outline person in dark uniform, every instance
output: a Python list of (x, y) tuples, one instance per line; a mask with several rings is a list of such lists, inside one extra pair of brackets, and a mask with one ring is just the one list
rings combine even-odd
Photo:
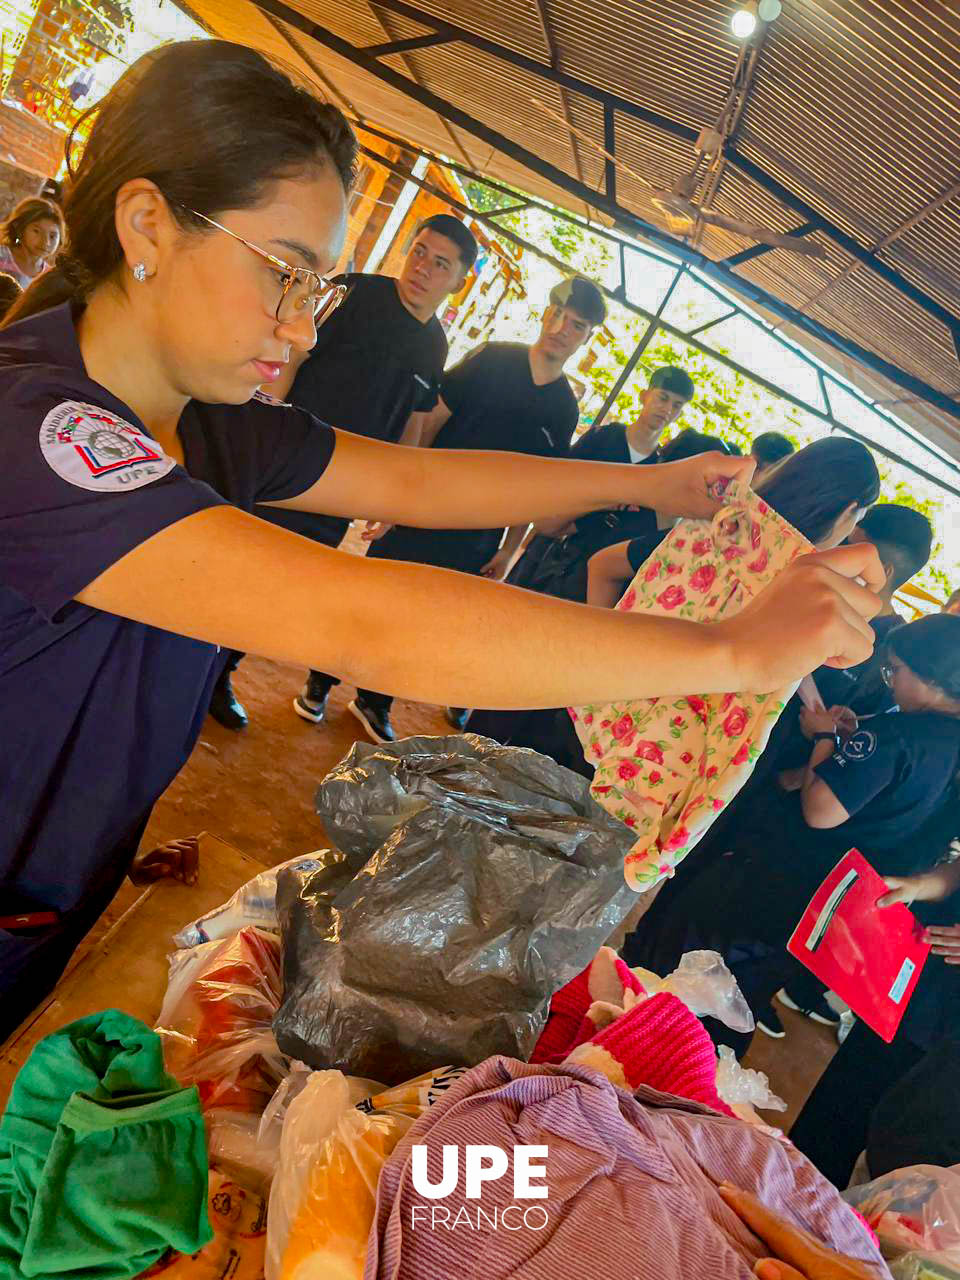
[[(437, 404), (440, 381), (447, 356), (447, 339), (435, 313), (445, 298), (461, 288), (477, 257), (477, 242), (467, 226), (449, 214), (437, 214), (423, 222), (416, 232), (398, 278), (350, 273), (334, 279), (347, 290), (342, 302), (319, 331), (316, 344), (299, 366), (292, 360), (287, 379), (280, 380), (275, 392), (326, 422), (367, 437), (405, 444), (417, 444), (423, 419)], [(259, 515), (326, 546), (338, 546), (350, 524), (347, 519), (265, 507)], [(247, 724), (247, 714), (232, 690), (231, 675), (243, 655), (236, 654), (228, 661), (214, 692), (209, 713), (227, 728), (240, 729)], [(294, 709), (301, 717), (316, 722), (322, 719), (327, 693), (337, 679), (319, 672), (310, 672), (303, 693), (294, 700)]]
[[(394, 683), (404, 695), (428, 701), (480, 699), (515, 707), (636, 695), (629, 657), (641, 645), (656, 653), (639, 692), (655, 696), (710, 673), (711, 686), (773, 689), (827, 657), (859, 662), (870, 650), (868, 619), (876, 610), (880, 568), (872, 552), (853, 547), (793, 568), (765, 592), (748, 624), (710, 627), (593, 611), (430, 567), (368, 560), (312, 544), (251, 514), (263, 502), (347, 518), (355, 513), (410, 525), (504, 525), (653, 500), (677, 514), (710, 515), (721, 480), (749, 476), (753, 463), (706, 454), (666, 471), (487, 453), (420, 452), (334, 430), (302, 410), (257, 394), (261, 384), (278, 382), (292, 352), (308, 350), (340, 291), (322, 275), (341, 255), (356, 141), (345, 118), (247, 46), (209, 40), (163, 46), (136, 62), (102, 102), (64, 198), (68, 248), (19, 300), (0, 332), (0, 671), (0, 904), (0, 1038), (51, 990), (77, 944), (132, 866), (150, 809), (194, 749), (225, 646), (337, 671), (360, 683)], [(192, 882), (196, 868), (181, 862), (171, 871)]]
[[(537, 526), (533, 539), (506, 579), (513, 584), (562, 598), (586, 600), (586, 564), (592, 554), (604, 546), (635, 536), (645, 536), (656, 531), (656, 513), (648, 509), (623, 510), (589, 513), (567, 528)], [(570, 456), (587, 460), (642, 464), (656, 460), (663, 433), (682, 412), (694, 393), (693, 382), (685, 371), (672, 365), (655, 369), (641, 400), (640, 413), (632, 424), (612, 423), (586, 431), (571, 447)], [(484, 575), (502, 580), (509, 567), (513, 552), (505, 546), (483, 568)]]
[[(727, 960), (756, 1016), (764, 1017), (772, 998), (802, 968), (784, 948), (814, 890), (847, 849), (856, 846), (882, 875), (901, 876), (913, 873), (928, 855), (926, 846), (916, 842), (920, 832), (954, 803), (952, 785), (960, 767), (960, 619), (936, 615), (893, 629), (886, 640), (884, 670), (900, 710), (874, 718), (841, 741), (834, 710), (806, 714), (812, 747), (800, 784), (787, 791), (771, 786), (759, 794), (724, 835), (728, 856), (715, 860), (709, 869), (686, 880), (661, 904), (659, 897), (623, 948), (629, 964), (670, 973), (686, 949), (717, 949)], [(721, 1029), (717, 1038), (740, 1050), (745, 1041)]]
[(837, 1187), (846, 1188), (861, 1152), (865, 1149), (871, 1178), (913, 1164), (953, 1165), (960, 1160), (960, 1126), (956, 1104), (960, 1051), (960, 887), (960, 799), (954, 787), (951, 804), (914, 839), (919, 849), (943, 851), (936, 864), (912, 875), (886, 878), (889, 891), (880, 904), (907, 903), (925, 926), (932, 950), (893, 1041), (888, 1045), (859, 1020), (822, 1075), (791, 1130), (790, 1139)]
[[(478, 347), (444, 375), (439, 402), (424, 428), (420, 445), (437, 450), (495, 449), (555, 458), (566, 457), (578, 418), (577, 400), (563, 371), (564, 364), (605, 318), (606, 310), (600, 290), (584, 277), (571, 277), (553, 288), (537, 341), (531, 348), (518, 343), (490, 342)], [(504, 529), (471, 530), (457, 529), (427, 530), (393, 526), (372, 544), (369, 557), (434, 565), (477, 576), (490, 563), (504, 535)], [(360, 688), (348, 708), (375, 742), (395, 740), (390, 718), (393, 695)], [(448, 714), (455, 727), (462, 728), (468, 712), (453, 708)], [(515, 549), (526, 528), (525, 524), (506, 531)], [(326, 696), (308, 705), (322, 719)]]

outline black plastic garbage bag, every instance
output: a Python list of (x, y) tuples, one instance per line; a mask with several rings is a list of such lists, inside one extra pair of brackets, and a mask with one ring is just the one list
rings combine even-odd
[(317, 808), (340, 852), (320, 856), (325, 865), (313, 872), (281, 871), (277, 902), (284, 944), (285, 994), (273, 1028), (283, 1051), (310, 1064), (394, 1083), (441, 1065), (472, 1065), (495, 1053), (527, 1058), (543, 1028), (551, 995), (584, 968), (637, 901), (623, 880), (623, 861), (632, 841), (628, 831), (593, 802), (586, 780), (533, 751), (503, 746), (471, 734), (444, 738), (413, 737), (384, 747), (358, 743), (318, 789)]

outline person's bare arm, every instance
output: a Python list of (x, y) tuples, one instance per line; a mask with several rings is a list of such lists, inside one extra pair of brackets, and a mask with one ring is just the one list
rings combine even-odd
[(808, 826), (817, 829), (831, 829), (841, 825), (849, 820), (850, 814), (837, 798), (831, 788), (815, 773), (816, 767), (834, 755), (835, 745), (828, 740), (821, 740), (815, 744), (805, 771), (801, 788), (802, 795), (801, 800), (803, 816)]
[(618, 601), (622, 592), (624, 582), (632, 579), (634, 571), (628, 557), (629, 540), (602, 549), (594, 554), (588, 562), (587, 604), (602, 608), (613, 608)]
[(553, 538), (561, 538), (573, 532), (576, 527), (575, 521), (571, 521), (565, 517), (541, 520), (534, 525), (534, 533)]
[(955, 857), (951, 860), (940, 862), (925, 871), (902, 877), (885, 876), (885, 883), (890, 891), (879, 900), (878, 905), (884, 907), (899, 903), (910, 904), (914, 902), (940, 902), (960, 891), (960, 857)]
[(412, 447), (422, 447), (422, 434), (425, 421), (428, 415), (422, 412), (412, 412), (409, 417), (401, 434), (397, 441), (397, 445)]
[(721, 480), (750, 480), (754, 467), (753, 459), (710, 453), (655, 467), (549, 458), (499, 452), (407, 448), (337, 431), (333, 456), (323, 475), (304, 494), (265, 505), (428, 528), (484, 528), (507, 527), (559, 516), (569, 519), (588, 511), (633, 504), (648, 505), (656, 491), (657, 506), (678, 515), (713, 516), (720, 501), (711, 491)]
[(501, 546), (492, 558), (479, 570), (482, 576), (501, 582), (508, 574), (526, 537), (529, 527), (526, 523), (508, 528)]
[(735, 619), (707, 627), (681, 620), (597, 610), (433, 567), (360, 558), (326, 548), (228, 506), (196, 513), (159, 532), (110, 567), (76, 596), (84, 604), (173, 632), (331, 672), (363, 687), (386, 688), (402, 696), (433, 703), (519, 709), (682, 693), (776, 688), (832, 657), (847, 665), (866, 659), (874, 636), (866, 620), (880, 608), (877, 596), (853, 580), (862, 575), (875, 584), (883, 576), (874, 547), (863, 543), (797, 561)]
[(726, 1203), (771, 1251), (771, 1256), (757, 1262), (753, 1270), (759, 1280), (879, 1280), (878, 1266), (840, 1255), (807, 1232), (767, 1208), (753, 1195), (723, 1183), (718, 1191)]

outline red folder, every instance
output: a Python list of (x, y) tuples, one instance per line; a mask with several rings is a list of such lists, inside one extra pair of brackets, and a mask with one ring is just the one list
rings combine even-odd
[(837, 864), (814, 895), (788, 944), (788, 951), (848, 1005), (856, 1015), (888, 1043), (893, 1040), (931, 948), (923, 940), (923, 926), (903, 903), (880, 909), (878, 899), (888, 892), (883, 880), (857, 850), (851, 848)]

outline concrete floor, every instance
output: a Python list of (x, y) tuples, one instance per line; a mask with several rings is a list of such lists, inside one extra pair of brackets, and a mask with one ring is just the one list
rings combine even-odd
[[(327, 723), (320, 728), (295, 717), (290, 703), (303, 682), (302, 670), (256, 658), (246, 659), (235, 676), (235, 686), (250, 715), (250, 727), (237, 735), (208, 720), (191, 760), (157, 805), (146, 835), (145, 847), (207, 829), (268, 865), (325, 846), (324, 828), (313, 812), (312, 799), (316, 784), (348, 750), (361, 730), (345, 707), (354, 690), (338, 689), (331, 695)], [(790, 1105), (786, 1114), (768, 1113), (768, 1121), (784, 1128), (790, 1124), (836, 1048), (832, 1032), (782, 1008), (787, 1037), (776, 1042), (758, 1033), (746, 1064), (767, 1072), (773, 1087)], [(398, 735), (450, 732), (441, 713), (435, 708), (400, 702), (395, 707), (394, 722)], [(123, 890), (108, 919), (127, 902), (129, 890)]]

